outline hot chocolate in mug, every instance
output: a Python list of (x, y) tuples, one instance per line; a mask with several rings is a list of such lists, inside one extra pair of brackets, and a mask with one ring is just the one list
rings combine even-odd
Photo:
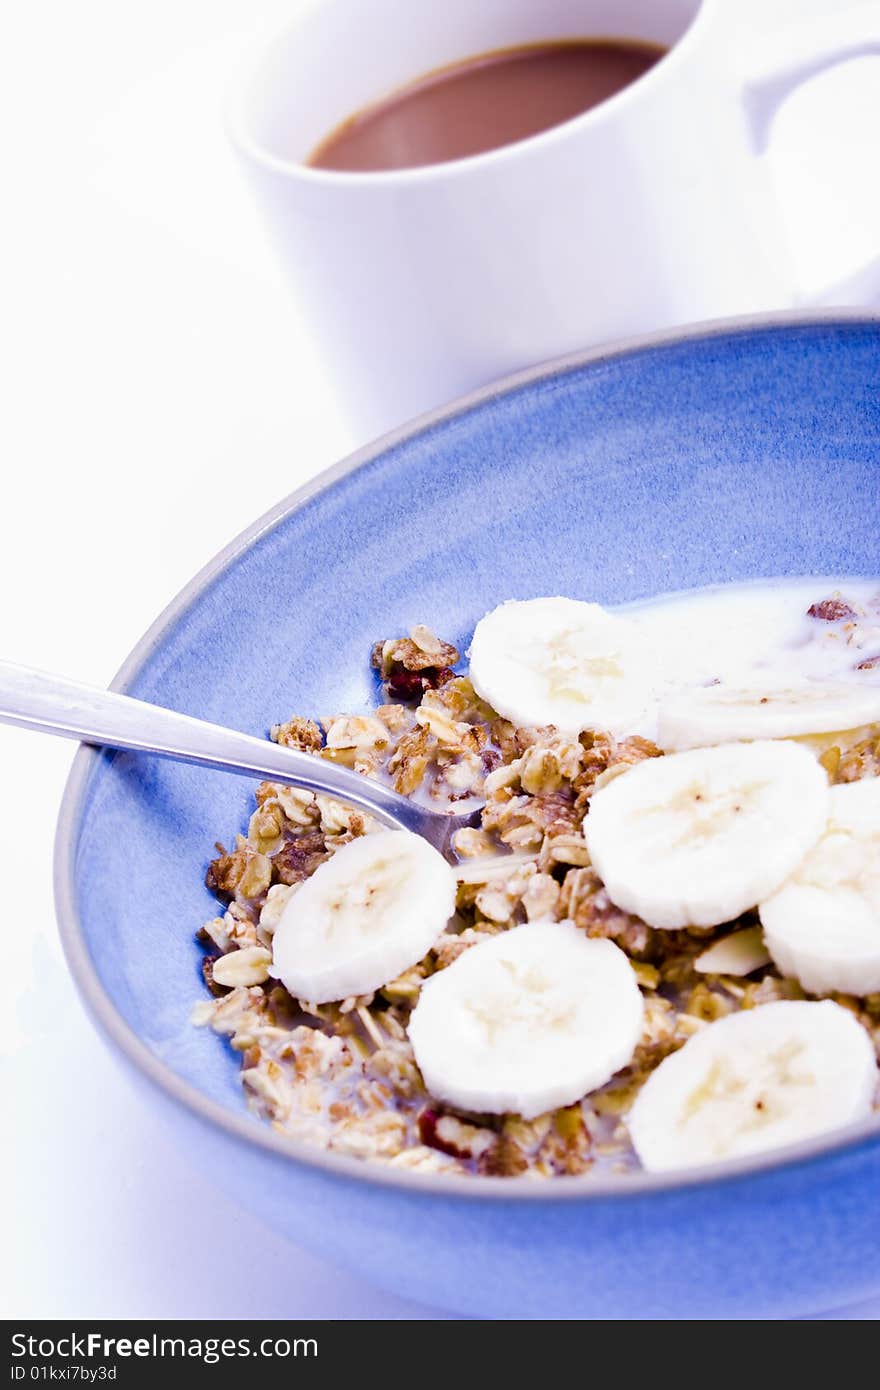
[[(824, 68), (880, 49), (880, 4), (803, 0), (797, 5), (736, 0), (312, 0), (258, 62), (232, 98), (229, 122), (275, 241), (290, 271), (317, 350), (323, 354), (356, 433), (364, 439), (517, 368), (585, 346), (707, 318), (851, 298), (840, 285), (797, 285), (763, 151), (774, 113), (792, 89)], [(486, 52), (585, 35), (651, 41), (669, 49), (650, 71), (591, 110), (519, 142), (449, 162), (380, 172), (340, 172), (307, 166), (309, 154), (342, 120), (426, 73)], [(877, 278), (876, 267), (866, 267), (855, 297)]]

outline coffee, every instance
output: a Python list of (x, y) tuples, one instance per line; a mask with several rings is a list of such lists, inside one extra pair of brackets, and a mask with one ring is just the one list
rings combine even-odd
[(480, 55), (428, 74), (342, 122), (314, 151), (307, 162), (318, 169), (358, 172), (392, 170), (445, 162), (511, 144), (578, 116), (629, 85), (658, 62), (666, 50), (651, 43), (618, 39), (580, 39), (529, 45)]

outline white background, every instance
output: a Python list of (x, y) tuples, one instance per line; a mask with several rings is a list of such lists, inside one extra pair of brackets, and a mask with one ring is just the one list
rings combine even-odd
[[(7, 8), (0, 48), (0, 165), (4, 210), (0, 225), (3, 381), (0, 434), (3, 485), (0, 654), (105, 685), (146, 626), (195, 570), (251, 519), (354, 444), (267, 249), (221, 129), (223, 87), (256, 36), (279, 27), (293, 0), (166, 0), (120, 5), (112, 0), (44, 1)], [(67, 744), (0, 727), (0, 958), (2, 1121), (0, 1156), (0, 1314), (10, 1317), (245, 1317), (408, 1318), (427, 1314), (330, 1268), (254, 1222), (167, 1145), (88, 1023), (66, 975), (53, 924), (50, 863), (55, 813), (72, 752)], [(817, 160), (827, 189), (872, 165), (864, 134), (869, 85), (853, 67), (836, 95), (851, 136), (829, 148), (826, 123), (812, 118), (806, 97), (786, 113), (789, 192), (812, 199)], [(840, 200), (825, 195), (811, 224), (828, 244)], [(239, 1276), (241, 1250), (260, 1250), (261, 1279)], [(877, 1304), (842, 1316), (877, 1316)]]

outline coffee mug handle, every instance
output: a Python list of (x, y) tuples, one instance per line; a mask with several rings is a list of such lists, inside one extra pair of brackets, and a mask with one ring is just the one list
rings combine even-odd
[[(796, 23), (775, 33), (761, 35), (759, 59), (745, 67), (741, 78), (740, 93), (754, 154), (757, 158), (766, 152), (772, 121), (780, 105), (798, 86), (827, 69), (861, 56), (880, 55), (880, 2), (869, 0), (842, 12), (832, 5), (830, 13)], [(877, 228), (878, 251), (840, 280), (799, 287), (798, 298), (803, 303), (820, 300), (834, 301), (835, 291), (858, 284), (860, 297), (880, 295), (880, 232)]]

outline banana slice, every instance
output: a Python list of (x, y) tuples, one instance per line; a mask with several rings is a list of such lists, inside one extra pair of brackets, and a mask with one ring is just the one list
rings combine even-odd
[(511, 929), (467, 950), (453, 964), (426, 981), (409, 1022), (409, 1036), (427, 1088), (437, 1098), (472, 1112), (516, 1113), (528, 1119), (573, 1102), (605, 1082), (630, 1061), (642, 1033), (643, 1000), (627, 955), (609, 940), (589, 938), (570, 922), (537, 921)]
[(855, 1122), (869, 1115), (879, 1076), (874, 1051), (869, 1035), (850, 1012), (832, 1002), (785, 1001), (766, 1005), (714, 1021), (659, 1064), (640, 1091), (627, 1120), (631, 1138), (642, 1165), (652, 1172), (689, 1167), (762, 1152)]
[(816, 995), (836, 990), (860, 996), (880, 992), (880, 778), (831, 787), (829, 819), (823, 836), (783, 887), (759, 906), (767, 947), (781, 972), (796, 977), (805, 989)]
[(470, 678), (477, 693), (501, 715), (519, 725), (532, 726), (555, 725), (562, 733), (575, 735), (586, 729), (601, 729), (617, 734), (630, 732), (645, 715), (652, 701), (652, 688), (643, 640), (627, 620), (611, 615), (597, 604), (557, 597), (505, 602), (481, 619), (475, 630), (470, 649)]
[(693, 750), (645, 761), (626, 771), (593, 794), (583, 830), (590, 857), (613, 903), (658, 928), (718, 925), (732, 920), (779, 888), (823, 833), (829, 793), (825, 771), (807, 750), (789, 742), (756, 742)]
[(744, 740), (784, 738), (846, 730), (880, 721), (880, 686), (802, 681), (797, 683), (750, 688), (720, 684), (692, 689), (669, 696), (660, 702), (658, 720), (658, 742), (662, 748), (674, 751)]
[(379, 831), (353, 840), (320, 866), (288, 900), (273, 938), (273, 971), (294, 997), (318, 1004), (364, 994), (382, 986), (421, 960), (445, 927), (455, 907), (456, 877), (442, 855), (420, 836), (403, 831)]

